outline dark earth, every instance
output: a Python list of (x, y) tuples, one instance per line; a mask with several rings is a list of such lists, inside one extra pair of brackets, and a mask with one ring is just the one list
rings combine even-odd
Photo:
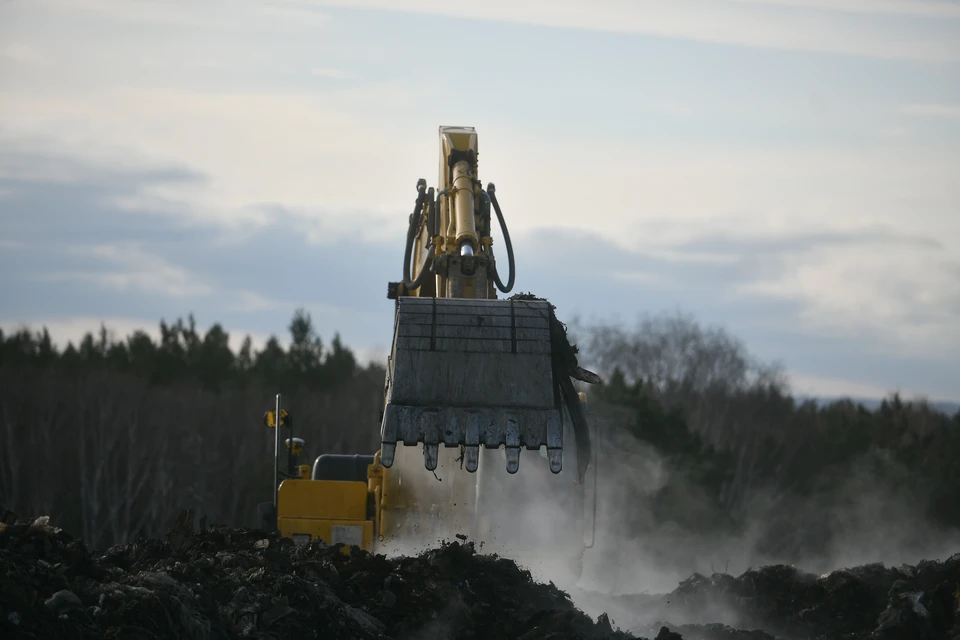
[[(619, 611), (632, 610), (658, 622), (625, 633), (604, 614), (596, 620), (576, 608), (570, 596), (551, 584), (538, 584), (511, 560), (476, 552), (472, 544), (454, 540), (414, 557), (391, 558), (314, 542), (302, 546), (264, 531), (195, 525), (192, 512), (183, 512), (163, 539), (144, 539), (92, 553), (80, 540), (53, 526), (46, 517), (26, 521), (5, 510), (0, 518), (0, 638), (206, 639), (249, 638), (563, 639), (654, 638), (658, 640), (771, 639), (960, 639), (960, 553), (944, 561), (924, 561), (915, 566), (868, 565), (817, 576), (778, 564), (739, 575), (692, 576), (671, 593), (660, 596), (610, 598)], [(736, 616), (740, 630), (708, 622), (712, 611)], [(697, 622), (675, 626), (669, 620)]]

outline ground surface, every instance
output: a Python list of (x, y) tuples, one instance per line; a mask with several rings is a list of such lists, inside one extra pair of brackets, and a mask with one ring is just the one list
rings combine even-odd
[[(23, 521), (6, 511), (0, 524), (0, 635), (5, 638), (184, 638), (262, 638), (551, 639), (656, 638), (660, 640), (806, 638), (831, 639), (960, 638), (960, 556), (910, 567), (865, 566), (816, 577), (785, 566), (767, 567), (740, 575), (693, 576), (668, 595), (608, 598), (611, 614), (647, 621), (627, 632), (618, 630), (605, 615), (595, 619), (576, 608), (568, 595), (550, 584), (539, 584), (509, 560), (476, 553), (471, 545), (457, 541), (412, 557), (390, 559), (358, 552), (348, 555), (318, 542), (300, 546), (265, 532), (217, 527), (194, 530), (192, 516), (173, 527), (165, 539), (143, 540), (93, 553), (79, 540), (52, 526), (46, 518)], [(739, 630), (714, 622), (734, 619)]]

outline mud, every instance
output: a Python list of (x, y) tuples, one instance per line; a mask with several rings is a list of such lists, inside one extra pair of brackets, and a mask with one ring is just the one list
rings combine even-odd
[[(0, 631), (4, 638), (128, 638), (132, 639), (325, 638), (587, 639), (656, 638), (660, 640), (806, 638), (960, 638), (960, 554), (942, 562), (926, 562), (914, 567), (863, 567), (815, 577), (788, 567), (772, 567), (733, 576), (693, 576), (667, 596), (609, 600), (620, 611), (636, 610), (652, 621), (630, 633), (618, 630), (605, 614), (595, 619), (578, 609), (568, 594), (551, 584), (540, 584), (509, 559), (477, 553), (470, 543), (456, 540), (412, 557), (389, 558), (314, 542), (297, 547), (291, 540), (257, 530), (195, 526), (192, 512), (181, 514), (163, 539), (143, 539), (95, 552), (44, 517), (25, 521), (6, 511), (0, 518)], [(721, 609), (737, 612), (741, 629), (713, 623), (709, 616)], [(685, 622), (679, 626), (656, 619)]]

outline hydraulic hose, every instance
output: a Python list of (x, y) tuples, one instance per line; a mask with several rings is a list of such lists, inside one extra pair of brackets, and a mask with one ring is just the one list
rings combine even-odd
[(440, 198), (448, 195), (448, 191), (445, 189), (436, 193), (436, 199), (434, 203), (431, 212), (430, 225), (431, 223), (431, 236), (434, 237), (441, 235), (440, 222)]
[(487, 193), (498, 218), (500, 227), (503, 234), (508, 257), (509, 271), (509, 277), (506, 287), (502, 282), (495, 264), (493, 270), (494, 280), (499, 290), (503, 293), (508, 293), (512, 290), (515, 279), (515, 262), (512, 244), (508, 230), (500, 207), (495, 194), (495, 186), (492, 182), (487, 184)]
[(403, 285), (409, 291), (413, 291), (419, 288), (428, 273), (433, 258), (432, 245), (432, 238), (426, 246), (427, 253), (416, 279), (412, 279), (410, 270), (413, 247), (415, 243), (417, 230), (419, 229), (424, 203), (429, 201), (431, 210), (434, 206), (433, 197), (433, 191), (431, 187), (429, 197), (426, 192), (426, 183), (425, 179), (420, 179), (417, 184), (418, 195), (413, 213), (410, 218), (404, 257), (403, 274)]
[(489, 194), (485, 191), (481, 189), (479, 193), (481, 197), (481, 222), (483, 231), (488, 235), (490, 235), (492, 231), (491, 226), (491, 202)]

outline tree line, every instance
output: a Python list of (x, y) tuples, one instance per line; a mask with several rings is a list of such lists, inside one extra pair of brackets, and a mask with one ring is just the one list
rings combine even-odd
[[(167, 516), (186, 506), (220, 523), (255, 526), (256, 503), (271, 501), (273, 435), (260, 421), (278, 391), (295, 418), (294, 435), (306, 439), (307, 465), (321, 452), (373, 453), (378, 445), (385, 370), (380, 364), (361, 365), (336, 334), (328, 343), (319, 336), (308, 313), (297, 309), (288, 325), (289, 347), (273, 336), (258, 350), (248, 336), (237, 351), (231, 350), (228, 333), (219, 323), (200, 333), (192, 317), (160, 325), (160, 340), (141, 330), (118, 340), (106, 327), (60, 349), (46, 330), (25, 329), (0, 336), (0, 505), (23, 513), (56, 515), (56, 520), (96, 548), (165, 530)], [(873, 411), (846, 399), (823, 405), (794, 398), (779, 367), (756, 361), (742, 343), (722, 330), (706, 327), (686, 316), (648, 317), (632, 329), (604, 324), (569, 327), (582, 361), (605, 377), (604, 385), (590, 386), (590, 414), (602, 426), (598, 463), (601, 500), (611, 505), (608, 526), (631, 545), (656, 545), (659, 531), (742, 537), (749, 531), (757, 548), (774, 555), (825, 552), (843, 535), (870, 520), (915, 518), (929, 527), (960, 528), (960, 413), (951, 417), (919, 401), (906, 401), (894, 393)], [(924, 528), (895, 529), (911, 545)]]
[[(161, 322), (159, 341), (143, 330), (117, 339), (106, 326), (59, 350), (46, 328), (34, 332), (28, 328), (0, 336), (0, 505), (25, 514), (55, 514), (59, 525), (80, 533), (89, 545), (100, 548), (141, 535), (157, 535), (164, 532), (169, 515), (190, 507), (214, 521), (241, 526), (256, 526), (256, 504), (272, 501), (273, 431), (264, 426), (261, 418), (279, 392), (294, 417), (293, 435), (305, 439), (308, 453), (373, 453), (378, 443), (384, 368), (375, 364), (363, 367), (336, 334), (327, 345), (317, 333), (309, 314), (297, 309), (288, 325), (289, 347), (273, 335), (257, 350), (248, 335), (235, 353), (229, 346), (229, 334), (218, 323), (202, 334), (191, 317), (171, 323)], [(299, 463), (310, 464), (314, 458), (304, 455)]]
[[(577, 333), (586, 361), (606, 375), (606, 383), (594, 390), (591, 411), (603, 428), (601, 476), (611, 504), (608, 527), (625, 532), (633, 545), (645, 547), (652, 558), (669, 554), (679, 545), (691, 556), (742, 555), (746, 565), (759, 559), (806, 563), (808, 567), (882, 559), (877, 555), (904, 560), (960, 551), (955, 542), (960, 526), (960, 411), (951, 416), (922, 399), (907, 400), (892, 392), (873, 410), (848, 398), (825, 403), (794, 397), (781, 366), (755, 360), (743, 343), (721, 329), (705, 327), (689, 316), (675, 314), (645, 317), (631, 329), (605, 323), (582, 328)], [(625, 562), (615, 559), (610, 566), (618, 570)]]
[(198, 332), (193, 315), (170, 324), (162, 320), (159, 325), (160, 338), (157, 342), (145, 330), (137, 330), (124, 339), (116, 339), (106, 326), (101, 325), (98, 334), (87, 333), (76, 346), (71, 342), (62, 350), (57, 349), (46, 327), (36, 333), (26, 327), (6, 336), (0, 329), (0, 362), (6, 365), (57, 369), (74, 373), (102, 370), (133, 374), (154, 385), (166, 386), (187, 381), (206, 390), (217, 391), (226, 385), (268, 383), (280, 388), (299, 385), (328, 389), (361, 373), (353, 352), (343, 344), (338, 333), (334, 335), (328, 348), (317, 333), (310, 316), (304, 309), (298, 309), (289, 323), (290, 346), (285, 350), (276, 335), (271, 335), (262, 349), (255, 351), (251, 337), (247, 335), (236, 353), (229, 347), (230, 334), (217, 322), (205, 333)]

